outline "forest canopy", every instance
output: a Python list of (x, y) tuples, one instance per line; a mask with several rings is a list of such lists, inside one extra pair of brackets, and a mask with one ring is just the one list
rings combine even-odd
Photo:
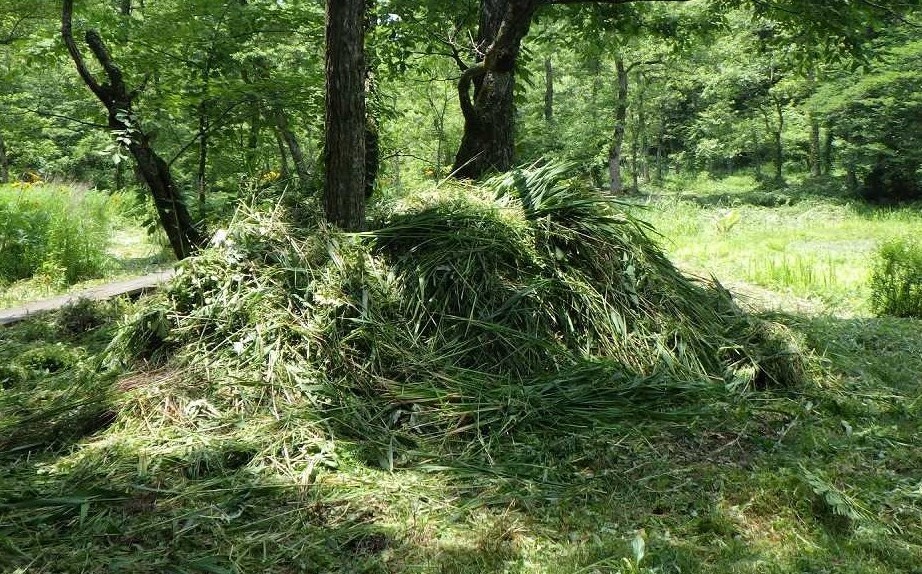
[[(851, 188), (873, 198), (909, 199), (919, 194), (917, 144), (885, 127), (914, 121), (915, 2), (697, 1), (614, 1), (490, 0), (461, 2), (389, 0), (369, 1), (350, 16), (361, 30), (361, 61), (353, 59), (356, 77), (350, 89), (324, 90), (324, 5), (314, 2), (196, 0), (192, 2), (64, 2), (65, 33), (59, 2), (5, 2), (0, 17), (3, 89), (0, 95), (0, 178), (79, 178), (109, 190), (137, 184), (151, 190), (160, 220), (179, 257), (201, 243), (206, 222), (220, 217), (248, 189), (271, 177), (294, 183), (307, 198), (324, 187), (324, 111), (360, 86), (368, 114), (353, 105), (345, 116), (364, 115), (364, 136), (354, 140), (351, 168), (335, 168), (332, 175), (362, 171), (363, 195), (421, 173), (475, 178), (556, 154), (577, 161), (596, 182), (619, 194), (671, 169), (722, 172), (771, 164), (767, 178), (782, 181), (786, 164), (800, 163), (816, 176), (843, 169)], [(346, 183), (325, 201), (352, 193)], [(348, 27), (329, 30), (338, 39)]]

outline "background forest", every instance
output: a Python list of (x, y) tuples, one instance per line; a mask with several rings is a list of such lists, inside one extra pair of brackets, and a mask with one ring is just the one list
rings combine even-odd
[[(1, 0), (0, 5), (0, 572), (525, 572), (611, 574), (713, 572), (922, 573), (922, 111), (922, 18), (917, 0), (598, 0)], [(79, 298), (46, 315), (20, 317), (9, 307), (149, 273), (170, 274), (153, 293), (98, 302)]]
[[(768, 187), (782, 188), (789, 173), (841, 179), (826, 186), (878, 200), (910, 200), (919, 195), (918, 94), (919, 42), (915, 23), (885, 12), (878, 26), (862, 31), (860, 55), (823, 45), (819, 39), (743, 9), (730, 10), (696, 2), (679, 5), (639, 2), (620, 6), (551, 7), (536, 16), (516, 69), (515, 116), (516, 165), (552, 158), (572, 159), (597, 184), (624, 193), (672, 175), (709, 173), (713, 178), (747, 171)], [(77, 12), (78, 26), (91, 23), (106, 39), (117, 63), (138, 93), (136, 113), (160, 155), (167, 159), (198, 217), (220, 219), (242, 195), (280, 179), (309, 189), (318, 185), (323, 126), (323, 5), (309, 2), (156, 2), (135, 6), (125, 3), (83, 3)], [(100, 119), (100, 107), (78, 76), (59, 39), (60, 16), (54, 3), (10, 1), (3, 8), (0, 174), (1, 181), (79, 181), (108, 192), (137, 185), (130, 157)], [(460, 141), (462, 116), (457, 94), (458, 64), (472, 60), (469, 37), (476, 14), (430, 6), (415, 9), (396, 2), (378, 2), (369, 8), (367, 49), (370, 120), (377, 129), (381, 195), (394, 194), (424, 178), (441, 179), (453, 164)]]

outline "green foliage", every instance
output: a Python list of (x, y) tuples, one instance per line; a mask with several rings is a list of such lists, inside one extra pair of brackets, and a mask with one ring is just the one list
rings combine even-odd
[(871, 291), (871, 308), (876, 314), (900, 317), (922, 318), (922, 243), (916, 240), (900, 239), (890, 241), (882, 245), (877, 251), (870, 281)]
[(805, 481), (812, 491), (818, 498), (821, 504), (825, 506), (832, 514), (847, 521), (853, 527), (870, 524), (874, 522), (873, 516), (868, 508), (855, 498), (833, 484), (820, 471), (812, 472), (801, 466), (801, 472)]
[(0, 280), (13, 281), (39, 274), (46, 275), (53, 282), (73, 283), (81, 279), (97, 276), (105, 264), (109, 230), (109, 215), (106, 198), (97, 193), (78, 190), (69, 187), (49, 185), (0, 187)]
[[(832, 128), (844, 141), (841, 151), (843, 162), (862, 182), (860, 192), (863, 197), (877, 201), (907, 201), (922, 197), (922, 140), (919, 135), (922, 131), (922, 99), (917, 88), (922, 79), (922, 43), (916, 40), (882, 47), (883, 57), (869, 72), (858, 77), (844, 76), (824, 86), (813, 100), (813, 104), (819, 112), (825, 115)], [(900, 42), (900, 37), (896, 36), (891, 42)]]

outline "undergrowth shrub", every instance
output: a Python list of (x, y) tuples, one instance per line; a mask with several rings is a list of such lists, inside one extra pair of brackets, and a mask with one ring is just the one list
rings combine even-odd
[(40, 273), (56, 282), (69, 283), (99, 275), (106, 261), (105, 253), (108, 241), (109, 215), (105, 197), (94, 192), (84, 192), (61, 186), (44, 185), (18, 189), (0, 187), (0, 281), (8, 282), (28, 278)]
[(339, 432), (379, 444), (388, 452), (417, 449), (423, 443), (442, 449), (480, 449), (497, 437), (528, 429), (561, 430), (593, 426), (636, 416), (686, 418), (727, 403), (729, 388), (793, 383), (802, 371), (789, 365), (796, 358), (781, 333), (743, 314), (719, 285), (684, 277), (647, 236), (651, 230), (609, 199), (566, 178), (567, 166), (552, 165), (515, 172), (458, 194), (448, 192), (399, 201), (365, 234), (342, 234), (323, 227), (292, 229), (282, 212), (243, 210), (218, 245), (185, 262), (173, 282), (120, 330), (110, 349), (110, 359), (169, 363), (175, 384), (207, 398), (213, 408), (247, 409), (286, 404), (317, 411), (319, 418)]
[(906, 239), (900, 239), (885, 243), (877, 251), (871, 277), (871, 307), (876, 314), (899, 317), (922, 318), (922, 243)]

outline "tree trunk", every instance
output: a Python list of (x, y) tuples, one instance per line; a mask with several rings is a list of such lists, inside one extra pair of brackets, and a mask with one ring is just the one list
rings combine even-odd
[(282, 135), (280, 129), (276, 128), (273, 132), (275, 134), (277, 146), (278, 147), (280, 162), (280, 178), (286, 182), (290, 179), (291, 175), (288, 162), (288, 154), (284, 137)]
[(327, 220), (346, 231), (359, 231), (364, 227), (365, 213), (365, 171), (366, 167), (365, 138), (366, 116), (365, 111), (364, 18), (365, 0), (326, 0), (326, 58), (325, 65), (326, 87), (325, 144), (324, 158), (325, 172), (324, 207)]
[(531, 21), (540, 2), (536, 0), (482, 0), (480, 24), (478, 34), (478, 53), (484, 54), (478, 63), (463, 72), (458, 85), (459, 99), (464, 120), (462, 140), (454, 161), (454, 172), (457, 177), (475, 179), (491, 171), (504, 171), (512, 167), (514, 159), (514, 71), (521, 44), (530, 27)]
[(825, 135), (822, 148), (822, 153), (821, 166), (823, 175), (830, 175), (832, 171), (834, 151), (834, 132), (828, 125), (825, 130)]
[(777, 128), (774, 132), (774, 150), (775, 178), (777, 182), (783, 182), (783, 166), (784, 158), (782, 137), (784, 128), (784, 120), (783, 107), (780, 101), (775, 99), (775, 109), (777, 120)]
[[(647, 114), (645, 98), (646, 94), (646, 79), (641, 75), (641, 91), (637, 103), (637, 116), (638, 120), (637, 129), (637, 135), (639, 142), (641, 155), (640, 159), (641, 165), (640, 167), (642, 180), (645, 184), (650, 182), (649, 140), (647, 122)], [(637, 187), (635, 182), (635, 189)]]
[(820, 133), (820, 123), (812, 113), (809, 117), (810, 131), (810, 144), (809, 157), (811, 174), (814, 178), (822, 175), (822, 167)]
[(631, 163), (632, 185), (631, 191), (636, 193), (639, 189), (640, 162), (639, 135), (635, 132), (631, 140)]
[(554, 118), (554, 71), (552, 61), (550, 57), (545, 58), (545, 87), (544, 110), (544, 115), (545, 119), (548, 124), (552, 123)]
[(628, 73), (622, 56), (618, 55), (616, 62), (617, 80), (618, 84), (614, 131), (608, 160), (609, 166), (610, 190), (613, 195), (621, 195), (624, 191), (621, 170), (622, 150), (624, 139), (628, 102)]
[(773, 153), (774, 175), (774, 179), (779, 182), (783, 180), (783, 155), (782, 132), (776, 129), (773, 133)]
[(200, 127), (201, 133), (199, 145), (199, 149), (198, 168), (196, 178), (199, 206), (199, 217), (204, 218), (206, 207), (207, 179), (207, 167), (209, 138), (207, 132), (208, 126), (204, 118), (200, 118)]
[(248, 130), (246, 135), (245, 152), (245, 168), (252, 173), (257, 169), (259, 156), (259, 148), (260, 136), (263, 126), (261, 110), (258, 101), (254, 100), (250, 106), (249, 121)]
[(193, 253), (204, 244), (204, 237), (192, 220), (185, 203), (174, 182), (168, 165), (151, 147), (149, 137), (133, 114), (132, 105), (137, 92), (128, 90), (121, 69), (116, 66), (101, 38), (94, 30), (88, 30), (85, 34), (85, 41), (105, 74), (107, 81), (101, 85), (89, 70), (73, 36), (72, 29), (73, 0), (64, 0), (62, 12), (62, 36), (79, 74), (87, 86), (104, 105), (108, 113), (108, 124), (110, 129), (130, 138), (128, 149), (135, 160), (138, 172), (151, 192), (160, 221), (177, 258), (182, 260)]
[(860, 186), (855, 165), (850, 162), (846, 166), (846, 186), (849, 192), (854, 193), (858, 191)]
[(168, 165), (150, 146), (146, 135), (142, 135), (138, 140), (129, 145), (129, 149), (136, 162), (138, 171), (151, 191), (161, 224), (166, 233), (172, 249), (177, 258), (181, 260), (195, 253), (204, 243), (204, 238), (196, 227), (174, 184)]
[(296, 136), (290, 127), (287, 116), (283, 110), (277, 108), (270, 111), (277, 130), (283, 139), (294, 164), (298, 177), (301, 190), (306, 192), (311, 178), (311, 170)]
[(9, 182), (9, 163), (4, 140), (0, 132), (0, 184), (4, 184)]

